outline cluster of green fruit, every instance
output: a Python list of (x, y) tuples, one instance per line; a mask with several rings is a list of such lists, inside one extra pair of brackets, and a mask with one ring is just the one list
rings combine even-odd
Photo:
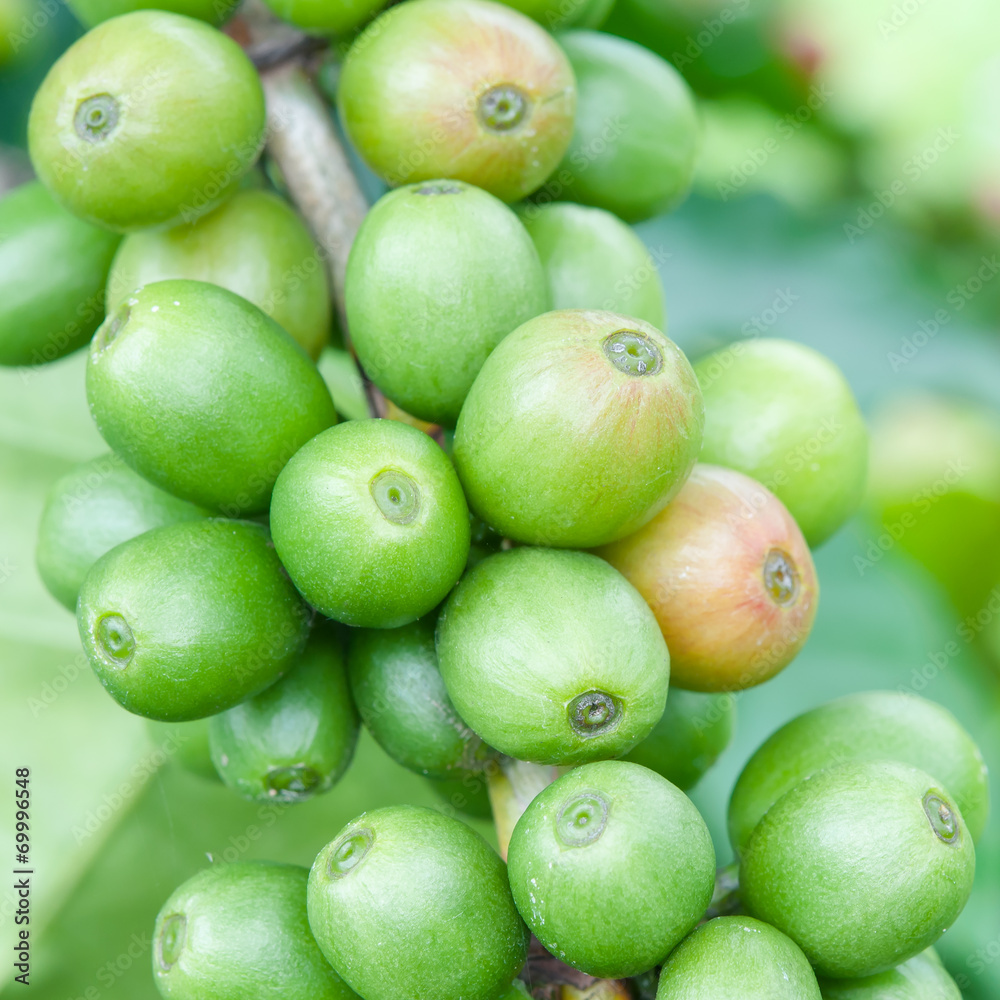
[[(369, 381), (407, 418), (343, 420), (316, 362), (331, 333), (331, 294), (321, 252), (301, 217), (253, 169), (268, 131), (261, 78), (243, 50), (212, 26), (171, 11), (88, 9), (96, 25), (52, 67), (32, 106), (29, 147), (39, 179), (1, 202), (0, 361), (36, 365), (89, 342), (86, 398), (111, 451), (56, 483), (40, 525), (38, 568), (51, 593), (76, 612), (83, 646), (100, 682), (126, 710), (168, 724), (207, 725), (213, 765), (225, 783), (250, 800), (297, 802), (331, 789), (350, 765), (361, 719), (389, 754), (475, 812), (515, 760), (567, 770), (513, 817), (506, 864), (459, 818), (398, 806), (361, 815), (320, 852), (313, 869), (239, 863), (202, 872), (170, 897), (156, 924), (153, 968), (163, 995), (188, 1000), (238, 995), (489, 1000), (517, 995), (531, 931), (553, 956), (598, 978), (631, 978), (663, 964), (658, 997), (817, 998), (818, 979), (881, 975), (938, 984), (947, 977), (927, 950), (966, 902), (987, 803), (981, 758), (959, 724), (930, 703), (884, 695), (822, 710), (778, 733), (750, 763), (734, 794), (732, 815), (745, 917), (721, 916), (696, 929), (713, 900), (716, 855), (705, 823), (685, 795), (729, 741), (733, 692), (764, 682), (786, 666), (807, 641), (819, 600), (811, 552), (856, 510), (864, 486), (868, 437), (846, 380), (822, 355), (783, 340), (737, 343), (692, 364), (665, 334), (662, 290), (647, 253), (627, 224), (673, 206), (689, 187), (698, 134), (693, 99), (675, 70), (639, 46), (587, 29), (554, 36), (516, 9), (482, 0), (406, 0), (359, 33), (338, 72), (339, 117), (363, 160), (395, 189), (373, 205), (350, 250), (342, 302), (352, 347)], [(276, 11), (311, 32), (353, 29), (378, 5), (289, 0)], [(548, 27), (597, 23), (605, 3), (531, 8)], [(824, 986), (828, 996), (874, 996), (860, 983)]]

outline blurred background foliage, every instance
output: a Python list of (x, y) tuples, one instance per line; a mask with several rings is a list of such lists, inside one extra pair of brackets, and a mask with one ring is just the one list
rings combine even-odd
[[(868, 509), (816, 554), (823, 595), (815, 630), (801, 657), (773, 682), (739, 696), (735, 742), (692, 794), (713, 830), (721, 864), (730, 858), (724, 819), (729, 790), (744, 761), (768, 733), (799, 712), (846, 692), (880, 687), (915, 691), (949, 706), (976, 736), (991, 766), (995, 804), (1000, 798), (1000, 129), (1000, 4), (983, 0), (619, 0), (606, 29), (639, 40), (676, 64), (701, 97), (705, 138), (696, 192), (679, 211), (638, 228), (662, 265), (671, 336), (693, 357), (740, 337), (777, 336), (803, 341), (828, 354), (845, 371), (873, 428)], [(32, 917), (35, 996), (47, 998), (153, 997), (149, 937), (157, 908), (176, 885), (211, 859), (269, 858), (305, 864), (357, 811), (396, 801), (440, 804), (425, 782), (395, 765), (365, 736), (349, 775), (327, 797), (291, 808), (252, 805), (177, 766), (171, 745), (107, 699), (80, 655), (74, 620), (44, 591), (33, 566), (34, 537), (45, 491), (73, 464), (105, 449), (87, 414), (80, 354), (42, 369), (0, 371), (0, 717), (5, 769), (32, 767), (34, 890)], [(29, 175), (22, 143), (30, 97), (47, 68), (80, 31), (60, 0), (0, 0), (0, 185), (7, 187)], [(1000, 818), (995, 813), (978, 852), (977, 892), (939, 948), (966, 997), (987, 1000), (1000, 996)], [(12, 929), (13, 894), (2, 889), (0, 908), (4, 942)], [(0, 843), (12, 844), (12, 802), (3, 806)]]

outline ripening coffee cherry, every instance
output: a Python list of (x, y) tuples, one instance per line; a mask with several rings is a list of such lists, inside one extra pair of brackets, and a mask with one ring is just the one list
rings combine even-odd
[(784, 794), (817, 771), (848, 760), (896, 760), (931, 774), (952, 794), (974, 842), (984, 833), (989, 810), (988, 770), (978, 746), (954, 716), (944, 706), (914, 695), (891, 691), (867, 691), (840, 698), (798, 716), (771, 735), (749, 759), (733, 790), (729, 808), (729, 833), (734, 849), (742, 853), (757, 823)]
[(491, 194), (457, 181), (428, 181), (391, 192), (378, 201), (366, 217), (351, 249), (346, 278), (346, 305), (352, 343), (368, 376), (393, 402), (420, 419), (453, 426), (472, 383), (490, 352), (512, 330), (550, 307), (545, 274), (533, 243), (514, 213)]
[(699, 123), (693, 94), (682, 76), (669, 63), (643, 46), (609, 34), (591, 31), (573, 31), (559, 37), (577, 78), (579, 96), (572, 142), (555, 175), (559, 180), (558, 197), (607, 209), (628, 222), (637, 222), (673, 208), (687, 195), (692, 183), (699, 142)]
[(778, 799), (755, 828), (740, 863), (740, 894), (749, 913), (780, 929), (800, 946), (820, 976), (850, 979), (889, 970), (932, 945), (956, 919), (970, 895), (975, 869), (975, 850), (966, 825), (949, 792), (923, 771), (892, 761), (850, 761), (816, 773)]
[(663, 288), (655, 265), (648, 250), (633, 230), (612, 214), (601, 209), (559, 202), (545, 205), (524, 204), (518, 212), (537, 249), (548, 279), (553, 309), (601, 309), (639, 318), (660, 330), (665, 329), (666, 320)]
[(309, 876), (308, 909), (310, 927), (327, 959), (343, 980), (367, 1000), (440, 1000), (444, 997), (460, 997), (466, 1000), (493, 1000), (519, 971), (526, 957), (528, 934), (511, 897), (505, 865), (481, 837), (461, 821), (422, 807), (393, 806), (364, 813), (345, 827), (318, 855)]
[(192, 224), (128, 235), (118, 250), (107, 282), (107, 311), (112, 313), (121, 301), (142, 286), (166, 279), (190, 279), (214, 284), (238, 294), (269, 315), (292, 336), (315, 361), (329, 337), (331, 326), (331, 301), (325, 265), (306, 226), (294, 209), (278, 196), (264, 191), (242, 191), (217, 209)]
[(788, 937), (769, 925), (747, 916), (725, 916), (712, 919), (695, 930), (671, 955), (661, 971), (655, 1000), (821, 1000), (820, 990), (814, 973), (801, 949)]
[(460, 780), (471, 770), (480, 770), (493, 753), (462, 720), (449, 699), (439, 668), (435, 646), (435, 618), (431, 615), (396, 629), (360, 629), (352, 632), (348, 661), (351, 689), (363, 721), (375, 739), (394, 760), (415, 772), (438, 778), (455, 776)]
[(373, 628), (397, 628), (431, 611), (449, 592), (465, 568), (471, 538), (468, 511), (457, 476), (448, 457), (429, 436), (406, 424), (384, 418), (349, 421), (317, 436), (297, 452), (277, 479), (270, 511), (270, 526), (278, 553), (293, 582), (310, 604), (331, 618), (349, 625)]
[(577, 96), (572, 70), (561, 48), (543, 28), (513, 9), (487, 0), (412, 0), (386, 11), (356, 40), (345, 61), (338, 85), (339, 112), (348, 134), (368, 165), (392, 186), (444, 177), (467, 181), (510, 203), (538, 189), (556, 166), (569, 145)]
[(245, 172), (253, 165), (262, 145), (265, 120), (263, 93), (253, 64), (233, 40), (201, 21), (162, 11), (141, 10), (105, 21), (76, 42), (52, 67), (34, 98), (29, 123), (29, 150), (37, 175), (65, 207), (82, 218), (114, 230), (125, 231), (195, 219), (234, 192)]
[(110, 549), (155, 527), (211, 516), (209, 511), (165, 492), (132, 471), (117, 454), (110, 452), (77, 466), (55, 483), (46, 500), (38, 533), (36, 560), (40, 576), (51, 594), (70, 610), (75, 610), (79, 591), (91, 566)]
[(774, 495), (752, 479), (730, 469), (698, 464), (674, 501), (637, 532), (597, 551), (629, 579), (653, 608), (671, 653), (672, 685), (699, 691), (739, 690), (759, 684), (776, 675), (795, 657), (808, 639), (818, 605), (819, 587), (810, 551), (794, 519)]
[(247, 800), (298, 803), (330, 790), (346, 771), (354, 754), (359, 728), (358, 715), (350, 694), (340, 639), (331, 626), (315, 628), (299, 661), (279, 680), (263, 692), (212, 718), (209, 725), (212, 760), (222, 780)]
[(684, 791), (693, 788), (731, 742), (736, 714), (734, 696), (727, 694), (701, 694), (687, 691), (671, 686), (664, 712), (649, 736), (621, 758), (651, 768)]
[(539, 763), (568, 765), (619, 756), (647, 737), (663, 713), (669, 680), (669, 655), (652, 613), (636, 590), (616, 571), (593, 555), (541, 548), (518, 548), (488, 557), (469, 571), (449, 598), (438, 621), (437, 648), (441, 673), (449, 694), (462, 719), (491, 746), (510, 756)]
[(677, 346), (649, 324), (609, 312), (567, 310), (539, 315), (506, 337), (487, 359), (467, 398), (456, 427), (454, 461), (472, 510), (502, 535), (531, 544), (577, 548), (597, 546), (634, 532), (663, 508), (678, 491), (694, 466), (701, 444), (703, 402), (690, 364)]
[(0, 199), (0, 365), (37, 365), (52, 361), (84, 346), (105, 317), (101, 291), (120, 237), (80, 220), (61, 207), (42, 184), (30, 181)]
[(702, 359), (694, 366), (705, 397), (706, 417), (702, 461), (739, 470), (766, 486), (785, 504), (813, 548), (830, 536), (857, 510), (864, 492), (868, 461), (868, 434), (851, 389), (840, 370), (828, 358), (803, 345), (779, 339), (766, 338), (729, 345)]
[(153, 973), (158, 990), (165, 1000), (222, 1000), (279, 995), (290, 1000), (357, 1000), (356, 996), (327, 963), (309, 929), (306, 911), (307, 870), (298, 866), (246, 860), (205, 869), (186, 881), (170, 896), (157, 917), (153, 935)]
[(154, 3), (150, 0), (67, 0), (67, 4), (79, 21), (88, 29), (104, 21), (138, 10), (154, 8), (202, 20), (214, 25), (221, 25), (232, 15), (240, 0), (158, 0)]
[(84, 650), (100, 682), (120, 704), (133, 713), (164, 721), (188, 721), (221, 712), (270, 686), (298, 660), (309, 632), (310, 614), (283, 571), (265, 528), (251, 522), (210, 519), (184, 522), (153, 529), (114, 548), (95, 563), (85, 578), (78, 602), (77, 619)]
[(540, 942), (554, 955), (575, 968), (601, 978), (624, 978), (657, 966), (700, 920), (712, 898), (715, 878), (715, 856), (710, 834), (698, 811), (686, 796), (664, 778), (641, 766), (621, 761), (603, 761), (580, 766), (551, 784), (533, 800), (515, 826), (508, 853), (510, 883), (519, 911)]
[(95, 335), (87, 368), (87, 397), (101, 436), (141, 475), (173, 494), (231, 516), (266, 511), (274, 482), (287, 462), (303, 444), (337, 421), (333, 403), (324, 381), (304, 351), (270, 317), (241, 297), (212, 284), (178, 279), (149, 284), (126, 298)]
[(819, 983), (823, 1000), (961, 1000), (962, 994), (954, 979), (948, 974), (934, 948), (929, 948), (896, 968), (873, 976), (856, 979), (821, 979)]

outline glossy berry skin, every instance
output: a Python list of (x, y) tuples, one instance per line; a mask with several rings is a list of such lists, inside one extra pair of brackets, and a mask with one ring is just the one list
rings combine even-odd
[(120, 238), (76, 218), (55, 202), (43, 184), (30, 181), (0, 199), (0, 334), (0, 365), (39, 365), (56, 359), (86, 344), (104, 317), (102, 287)]
[(367, 215), (351, 249), (346, 280), (346, 305), (352, 343), (367, 374), (390, 399), (417, 418), (453, 426), (471, 385), (490, 352), (512, 330), (550, 307), (546, 279), (537, 251), (514, 213), (489, 193), (457, 181), (432, 181), (408, 186), (384, 196)]
[(216, 714), (269, 687), (296, 662), (308, 635), (310, 615), (283, 572), (265, 529), (256, 523), (213, 519), (184, 522), (155, 529), (112, 549), (90, 569), (79, 596), (77, 618), (84, 650), (103, 686), (128, 711), (163, 721), (186, 721)]
[(107, 20), (135, 11), (153, 8), (167, 11), (204, 21), (217, 26), (228, 20), (238, 4), (238, 0), (160, 0), (155, 4), (147, 0), (67, 0), (67, 4), (80, 22), (89, 29)]
[(346, 422), (310, 440), (290, 461), (275, 486), (269, 519), (276, 547), (293, 582), (308, 601), (326, 616), (350, 625), (374, 628), (397, 628), (427, 613), (445, 597), (465, 568), (470, 536), (468, 512), (458, 479), (447, 456), (431, 438), (412, 427), (395, 421), (370, 419)]
[(989, 810), (988, 770), (978, 747), (956, 718), (944, 707), (917, 696), (894, 691), (868, 691), (843, 697), (800, 715), (772, 734), (748, 761), (733, 790), (729, 806), (729, 834), (735, 850), (743, 851), (756, 825), (777, 800), (815, 772), (848, 760), (896, 760), (931, 774), (952, 794), (974, 842), (980, 838), (985, 828)]
[(301, 445), (337, 420), (333, 403), (324, 381), (302, 349), (275, 322), (246, 300), (215, 285), (178, 279), (148, 285), (128, 297), (94, 336), (87, 371), (87, 397), (102, 437), (141, 475), (172, 493), (230, 516), (266, 511), (276, 476)]
[(192, 279), (218, 285), (252, 302), (282, 326), (315, 361), (329, 337), (331, 325), (331, 301), (325, 265), (302, 218), (283, 199), (266, 191), (243, 191), (193, 224), (128, 235), (118, 250), (108, 279), (107, 308), (109, 313), (140, 286), (167, 279)]
[(714, 918), (694, 931), (671, 955), (660, 974), (656, 1000), (821, 1000), (820, 990), (814, 973), (801, 949), (788, 937), (769, 925), (747, 916), (724, 916)]
[(544, 29), (517, 11), (489, 0), (418, 0), (391, 8), (366, 29), (349, 52), (339, 80), (338, 100), (341, 119), (354, 145), (371, 168), (392, 186), (444, 177), (468, 181), (507, 202), (517, 201), (538, 188), (557, 165), (571, 139), (577, 92), (572, 70), (560, 47)]
[(113, 451), (78, 465), (54, 484), (46, 500), (38, 533), (36, 560), (40, 575), (50, 593), (70, 610), (75, 610), (79, 590), (91, 566), (108, 551), (121, 543), (156, 527), (211, 516), (209, 511), (164, 492), (131, 470)]
[(616, 0), (502, 0), (508, 5), (524, 13), (551, 31), (564, 30), (571, 28), (599, 28), (607, 18)]
[(361, 25), (385, 5), (385, 0), (314, 0), (266, 0), (268, 6), (280, 18), (306, 31), (322, 35), (347, 33)]
[(707, 827), (693, 804), (675, 786), (645, 767), (620, 761), (603, 761), (578, 767), (549, 786), (533, 800), (515, 826), (508, 853), (510, 883), (518, 909), (538, 939), (555, 956), (577, 969), (602, 978), (622, 978), (643, 972), (662, 962), (674, 947), (697, 925), (711, 900), (715, 876), (715, 854)]
[(699, 144), (699, 124), (693, 94), (681, 75), (667, 62), (643, 46), (612, 35), (589, 31), (573, 31), (561, 36), (559, 41), (570, 60), (578, 83), (579, 97), (573, 137), (566, 155), (554, 175), (559, 185), (553, 189), (558, 197), (607, 209), (628, 222), (637, 222), (675, 207), (689, 193)]
[(729, 695), (693, 693), (671, 685), (664, 713), (648, 737), (624, 755), (622, 759), (650, 768), (684, 791), (692, 788), (711, 767), (731, 742), (735, 719), (735, 699)]
[(736, 469), (762, 483), (786, 505), (812, 548), (828, 538), (858, 509), (864, 491), (868, 459), (868, 434), (850, 388), (839, 369), (820, 353), (802, 345), (777, 338), (735, 343), (700, 360), (695, 367), (705, 397), (706, 417), (702, 461)]
[(486, 361), (467, 398), (457, 426), (454, 445), (455, 464), (473, 512), (503, 535), (530, 544), (579, 548), (600, 545), (636, 531), (673, 498), (693, 468), (701, 443), (703, 403), (689, 362), (672, 341), (648, 324), (609, 312), (567, 310), (545, 314), (525, 324), (504, 339)]
[(101, 23), (76, 43), (54, 64), (35, 96), (29, 122), (29, 150), (36, 173), (62, 204), (79, 217), (113, 230), (124, 231), (193, 220), (233, 192), (258, 155), (264, 136), (264, 103), (262, 89), (253, 65), (236, 43), (204, 22), (163, 11), (141, 10)]
[(487, 557), (466, 574), (445, 605), (438, 622), (437, 648), (441, 673), (450, 697), (461, 717), (491, 746), (517, 759), (539, 763), (568, 765), (622, 755), (647, 736), (663, 713), (669, 679), (669, 655), (651, 612), (631, 585), (605, 562), (587, 554), (546, 549), (520, 548)]
[(211, 757), (222, 780), (247, 800), (298, 803), (329, 791), (343, 775), (352, 760), (358, 736), (358, 716), (351, 697), (339, 638), (331, 628), (317, 628), (311, 635), (302, 657), (281, 679), (261, 693), (210, 719)]
[(929, 948), (896, 968), (873, 976), (846, 980), (820, 979), (820, 987), (823, 1000), (961, 1000), (962, 993), (955, 981), (944, 968), (935, 950)]
[(911, 958), (935, 942), (961, 912), (971, 891), (975, 868), (975, 852), (970, 835), (948, 792), (925, 772), (893, 761), (850, 761), (816, 773), (777, 800), (755, 829), (740, 862), (740, 892), (747, 912), (783, 931), (801, 947), (818, 974), (836, 979), (875, 975)]
[(297, 866), (257, 861), (221, 864), (201, 871), (180, 886), (165, 903), (157, 918), (153, 936), (153, 975), (160, 994), (167, 1000), (229, 1000), (233, 997), (258, 998), (277, 994), (292, 1000), (355, 1000), (355, 995), (326, 962), (309, 929), (306, 912), (307, 869)]
[(393, 806), (364, 813), (345, 827), (318, 855), (309, 877), (308, 910), (310, 927), (327, 959), (342, 978), (366, 1000), (439, 1000), (443, 997), (490, 1000), (513, 979), (525, 960), (528, 934), (512, 900), (504, 864), (482, 838), (462, 822), (432, 810), (408, 806)]
[(553, 309), (600, 309), (638, 318), (661, 330), (665, 328), (666, 320), (663, 288), (649, 252), (634, 231), (609, 212), (570, 203), (528, 204), (520, 208), (520, 216), (537, 249), (547, 275)]
[(741, 690), (771, 679), (795, 657), (808, 639), (818, 606), (819, 586), (810, 551), (796, 523), (778, 499), (760, 484), (733, 470), (698, 464), (674, 501), (637, 532), (597, 551), (633, 583), (653, 609), (672, 655), (672, 685), (699, 691)]
[(396, 629), (366, 629), (352, 633), (348, 662), (351, 688), (363, 721), (378, 743), (394, 760), (413, 771), (432, 777), (463, 776), (468, 770), (481, 769), (492, 752), (461, 719), (451, 703), (439, 670), (435, 648), (435, 621), (432, 615)]

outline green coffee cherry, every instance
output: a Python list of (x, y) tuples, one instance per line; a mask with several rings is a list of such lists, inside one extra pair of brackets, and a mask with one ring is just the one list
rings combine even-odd
[(709, 769), (731, 742), (735, 718), (735, 699), (727, 694), (703, 694), (690, 692), (671, 686), (664, 713), (649, 736), (626, 754), (623, 759), (652, 769), (683, 790), (691, 789)]
[(211, 284), (179, 279), (148, 285), (129, 296), (94, 336), (87, 372), (87, 394), (91, 409), (103, 438), (141, 475), (175, 495), (232, 516), (266, 510), (277, 475), (300, 446), (337, 420), (327, 385), (301, 348), (269, 317), (241, 297)]
[(153, 937), (153, 973), (159, 993), (168, 1000), (226, 1000), (277, 995), (293, 1000), (356, 1000), (355, 996), (325, 960), (309, 928), (306, 911), (307, 870), (298, 866), (255, 861), (219, 865), (199, 872), (173, 892), (157, 916)]
[(572, 65), (580, 94), (572, 142), (555, 175), (560, 179), (559, 197), (607, 209), (628, 222), (636, 222), (671, 209), (685, 197), (691, 187), (699, 142), (699, 125), (693, 94), (681, 75), (670, 64), (641, 45), (600, 32), (574, 31), (561, 36), (560, 41)]
[(363, 721), (376, 740), (393, 759), (409, 769), (428, 776), (443, 778), (453, 773), (460, 776), (472, 769), (481, 769), (490, 752), (477, 735), (465, 725), (451, 703), (439, 671), (435, 646), (435, 620), (430, 616), (397, 629), (358, 630), (352, 634), (349, 656), (349, 671), (351, 688)]
[(39, 573), (49, 592), (70, 610), (75, 610), (79, 591), (90, 568), (100, 557), (119, 544), (156, 527), (211, 516), (209, 511), (168, 494), (136, 474), (114, 453), (108, 453), (77, 466), (55, 483), (47, 497), (39, 529), (36, 557)]
[(353, 345), (367, 374), (387, 396), (409, 413), (423, 419), (453, 426), (470, 388), (484, 361), (501, 339), (524, 322), (548, 309), (549, 298), (544, 272), (533, 244), (512, 210), (486, 192), (457, 181), (427, 181), (384, 195), (367, 216), (352, 247), (346, 278), (346, 304)]
[(275, 486), (271, 512), (271, 527), (278, 552), (291, 578), (308, 601), (328, 617), (357, 627), (392, 628), (404, 625), (427, 613), (445, 597), (463, 571), (469, 548), (469, 516), (461, 488), (448, 457), (431, 438), (412, 427), (395, 421), (370, 419), (344, 423), (310, 441), (291, 459)]
[(347, 826), (318, 854), (309, 877), (308, 912), (312, 932), (332, 967), (366, 1000), (439, 1000), (443, 997), (491, 1000), (511, 981), (525, 961), (528, 935), (511, 897), (504, 864), (482, 838), (463, 823), (428, 809), (394, 805), (363, 814)]
[(301, 658), (283, 677), (265, 691), (210, 719), (211, 755), (217, 771), (226, 784), (248, 800), (298, 803), (330, 790), (342, 776), (351, 762), (358, 737), (358, 717), (351, 697), (339, 637), (327, 627), (314, 630)]
[(961, 991), (943, 966), (935, 950), (930, 948), (895, 968), (877, 975), (860, 979), (840, 980), (820, 979), (820, 987), (823, 1000), (961, 1000)]
[(669, 654), (651, 611), (634, 588), (606, 563), (588, 554), (547, 549), (520, 548), (487, 557), (466, 574), (447, 602), (438, 622), (437, 645), (441, 675), (458, 714), (491, 746), (518, 759), (550, 764), (574, 764), (622, 755), (647, 736), (663, 714), (669, 678)]
[(217, 26), (228, 20), (238, 4), (239, 0), (159, 0), (155, 4), (147, 0), (67, 0), (67, 4), (80, 22), (89, 29), (107, 20), (133, 11), (147, 9), (153, 7), (205, 21)]
[(489, 820), (493, 818), (493, 814), (486, 777), (483, 771), (469, 771), (459, 772), (455, 776), (443, 779), (428, 777), (427, 782), (432, 789), (443, 801), (443, 811), (448, 814), (456, 813), (475, 818)]
[(703, 412), (701, 395), (688, 360), (672, 341), (647, 323), (608, 312), (566, 310), (538, 316), (507, 336), (487, 359), (466, 400), (456, 429), (454, 460), (472, 510), (503, 535), (526, 543), (567, 547), (594, 547), (634, 532), (663, 508), (682, 486), (694, 464), (700, 448)]
[(740, 869), (741, 896), (748, 911), (791, 937), (804, 951), (819, 976), (853, 978), (877, 974), (911, 958), (935, 942), (961, 912), (971, 891), (975, 868), (975, 850), (965, 823), (950, 794), (927, 773), (893, 761), (852, 761), (816, 773), (777, 800), (757, 826), (743, 854)]
[(507, 202), (515, 202), (539, 187), (553, 171), (566, 149), (572, 133), (576, 92), (571, 66), (557, 43), (539, 26), (512, 9), (480, 0), (419, 0), (389, 8), (356, 40), (345, 61), (338, 86), (339, 114), (353, 143), (370, 167), (393, 186), (445, 177), (468, 181)]
[(154, 529), (111, 550), (91, 567), (80, 593), (77, 616), (83, 647), (101, 683), (129, 712), (164, 721), (186, 721), (218, 713), (267, 688), (295, 663), (307, 639), (309, 614), (284, 573), (264, 528), (254, 523), (219, 520), (187, 521)]
[(216, 210), (191, 225), (133, 234), (126, 238), (117, 252), (108, 280), (107, 307), (109, 314), (138, 287), (162, 280), (184, 278), (206, 282), (226, 288), (258, 306), (288, 332), (314, 360), (330, 337), (331, 305), (325, 265), (306, 226), (296, 212), (280, 197), (265, 191), (242, 191)]
[(200, 21), (163, 11), (141, 10), (105, 21), (74, 44), (53, 66), (35, 96), (29, 122), (29, 150), (37, 174), (59, 201), (79, 217), (119, 232), (193, 220), (232, 193), (256, 159), (263, 141), (265, 114), (262, 88), (252, 63), (234, 41)]
[(673, 953), (662, 969), (655, 1000), (820, 1000), (821, 996), (815, 975), (801, 949), (788, 937), (767, 924), (746, 916), (724, 916), (710, 920), (692, 933)]
[(695, 368), (705, 398), (706, 416), (702, 461), (735, 469), (762, 483), (781, 500), (798, 523), (808, 543), (815, 547), (831, 535), (858, 509), (864, 491), (868, 459), (868, 434), (849, 385), (837, 367), (818, 352), (799, 344), (774, 338), (745, 342), (737, 342), (700, 360)]
[(120, 237), (79, 220), (56, 203), (43, 185), (30, 181), (0, 199), (0, 365), (37, 365), (52, 361), (84, 345), (105, 317), (101, 291)]
[(533, 932), (550, 952), (573, 967), (600, 978), (623, 978), (645, 971), (662, 962), (673, 948), (695, 927), (711, 901), (715, 877), (715, 856), (709, 831), (694, 805), (675, 786), (646, 768), (620, 761), (603, 761), (576, 768), (550, 785), (533, 800), (515, 826), (508, 853), (510, 883), (517, 907)]
[(148, 733), (156, 746), (164, 749), (185, 770), (202, 778), (215, 782), (222, 781), (212, 761), (209, 742), (209, 718), (204, 718), (187, 722), (173, 723), (160, 722), (152, 719), (145, 720)]
[(551, 31), (564, 30), (572, 27), (585, 28), (599, 28), (607, 18), (616, 0), (502, 0), (508, 5), (529, 16)]
[(729, 834), (735, 850), (743, 852), (757, 823), (784, 794), (817, 771), (850, 760), (896, 760), (929, 773), (949, 791), (962, 814), (973, 841), (977, 841), (985, 829), (989, 808), (988, 772), (979, 748), (953, 715), (938, 704), (913, 695), (888, 691), (871, 691), (849, 695), (802, 714), (775, 732), (751, 757), (735, 785), (729, 807)]
[(576, 308), (601, 309), (636, 317), (662, 330), (666, 323), (663, 287), (650, 253), (634, 231), (609, 212), (568, 203), (534, 205), (529, 203), (520, 208), (520, 216), (537, 249), (547, 275), (553, 308), (559, 310)]
[(361, 25), (385, 5), (385, 0), (338, 0), (332, 3), (327, 0), (266, 0), (267, 4), (277, 16), (307, 31), (323, 35), (347, 33)]

